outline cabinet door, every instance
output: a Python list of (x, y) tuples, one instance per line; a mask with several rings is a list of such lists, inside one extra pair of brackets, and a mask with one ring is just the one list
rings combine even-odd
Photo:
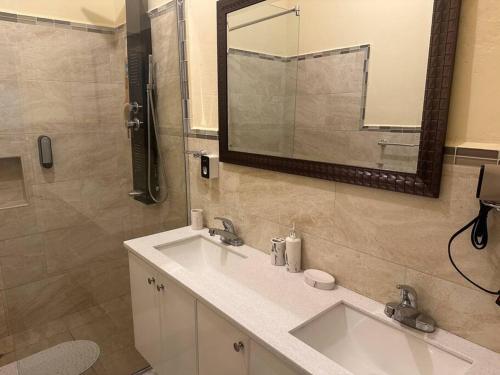
[[(248, 338), (224, 319), (198, 301), (197, 306), (198, 330), (199, 375), (247, 375), (247, 366)], [(240, 342), (242, 347), (237, 347)]]
[(156, 286), (160, 299), (162, 350), (162, 360), (160, 368), (154, 368), (159, 375), (196, 375), (197, 370), (196, 359), (196, 299), (172, 281), (164, 277), (160, 277), (160, 283)]
[(293, 370), (286, 364), (269, 351), (265, 349), (260, 345), (253, 341), (250, 341), (250, 354), (249, 375), (299, 375), (300, 373)]
[(151, 267), (133, 255), (129, 253), (129, 262), (133, 319), (134, 327), (135, 347), (139, 352), (154, 368), (160, 365), (161, 352), (160, 318), (159, 307), (159, 299), (156, 284), (157, 276)]

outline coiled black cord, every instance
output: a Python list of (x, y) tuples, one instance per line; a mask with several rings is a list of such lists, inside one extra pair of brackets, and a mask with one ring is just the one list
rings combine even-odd
[[(448, 246), (448, 253), (450, 261), (453, 266), (462, 277), (475, 286), (485, 292), (493, 295), (500, 296), (500, 290), (495, 292), (496, 291), (489, 290), (481, 286), (473, 281), (460, 270), (453, 259), (451, 250), (453, 241), (460, 235), (472, 226), (471, 239), (472, 245), (479, 250), (486, 248), (488, 241), (488, 231), (487, 222), (488, 214), (492, 209), (492, 207), (486, 205), (482, 202), (480, 202), (480, 211), (477, 217), (453, 235), (450, 239)], [(497, 304), (500, 304), (500, 297), (497, 301)]]

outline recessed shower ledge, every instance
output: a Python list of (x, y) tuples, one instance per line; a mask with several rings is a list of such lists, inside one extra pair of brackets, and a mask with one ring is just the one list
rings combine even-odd
[[(345, 304), (387, 325), (420, 339), (429, 344), (470, 362), (471, 366), (464, 374), (469, 375), (500, 375), (500, 355), (439, 328), (433, 334), (424, 334), (402, 327), (397, 323), (384, 315), (384, 305), (340, 286), (332, 291), (323, 291), (311, 288), (303, 282), (303, 274), (292, 274), (287, 272), (284, 267), (275, 267), (270, 264), (269, 256), (260, 251), (245, 245), (237, 248), (228, 246), (229, 251), (245, 256), (245, 267), (230, 279), (222, 274), (198, 274), (188, 270), (158, 250), (166, 245), (194, 237), (201, 236), (207, 240), (214, 241), (208, 234), (207, 230), (195, 231), (188, 227), (178, 229), (124, 242), (127, 249), (182, 286), (196, 298), (209, 305), (255, 340), (280, 357), (287, 360), (306, 373), (317, 375), (347, 375), (352, 373), (295, 337), (290, 332), (310, 321), (321, 314), (340, 304)], [(390, 342), (385, 343), (382, 338), (379, 343), (391, 351)]]

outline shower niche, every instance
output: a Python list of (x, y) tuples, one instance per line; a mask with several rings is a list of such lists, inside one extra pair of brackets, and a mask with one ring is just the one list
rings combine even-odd
[(5, 157), (0, 159), (0, 209), (12, 208), (17, 207), (24, 206), (28, 204), (21, 157)]

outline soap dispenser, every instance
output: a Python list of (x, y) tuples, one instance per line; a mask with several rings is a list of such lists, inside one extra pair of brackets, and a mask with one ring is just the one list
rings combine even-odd
[(302, 243), (301, 239), (297, 237), (294, 223), (293, 226), (288, 237), (286, 239), (286, 259), (287, 271), (293, 273), (297, 273), (301, 271), (301, 247)]

